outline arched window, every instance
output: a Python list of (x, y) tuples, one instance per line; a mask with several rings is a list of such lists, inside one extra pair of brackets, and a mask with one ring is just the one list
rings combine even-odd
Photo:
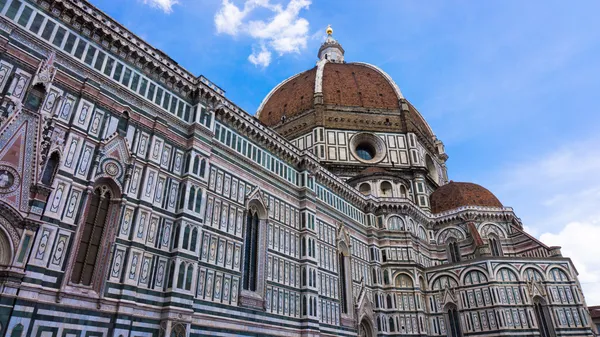
[(11, 333), (10, 337), (22, 337), (23, 332), (24, 328), (22, 324), (18, 323), (13, 329)]
[(177, 288), (182, 289), (183, 289), (184, 280), (185, 276), (186, 267), (184, 262), (181, 262), (179, 266), (178, 276), (177, 281)]
[(129, 124), (129, 113), (126, 111), (125, 110), (119, 120), (117, 127), (119, 134), (124, 135), (127, 133), (127, 129)]
[(445, 275), (442, 275), (435, 279), (432, 284), (432, 290), (441, 290), (447, 288), (445, 287), (454, 288), (458, 286), (458, 285), (457, 281), (453, 278), (449, 276)]
[(111, 194), (107, 186), (102, 186), (95, 189), (90, 196), (91, 200), (87, 211), (86, 218), (81, 235), (79, 246), (76, 257), (71, 276), (71, 282), (76, 284), (91, 285), (93, 275), (98, 265), (97, 260), (98, 254), (101, 249), (101, 242), (105, 230), (111, 198)]
[(186, 185), (185, 183), (180, 185), (180, 193), (179, 206), (178, 204), (179, 209), (181, 209), (185, 207), (185, 199)]
[(450, 240), (447, 247), (448, 259), (449, 263), (455, 263), (460, 261), (461, 259), (460, 249), (458, 243), (454, 240)]
[(568, 282), (569, 280), (569, 278), (565, 272), (558, 268), (555, 268), (550, 271), (550, 274), (553, 280), (557, 282)]
[(170, 267), (168, 277), (167, 287), (172, 288), (173, 286), (174, 279), (175, 261), (172, 261)]
[(50, 156), (47, 162), (43, 172), (41, 182), (47, 186), (51, 186), (55, 175), (59, 165), (60, 159), (59, 155), (57, 152), (53, 152)]
[(387, 222), (387, 226), (389, 230), (404, 230), (405, 226), (404, 220), (401, 217), (397, 216), (392, 216), (388, 218)]
[(9, 238), (8, 238), (2, 230), (0, 230), (0, 268), (6, 266), (10, 265), (10, 264), (12, 260), (12, 254), (10, 242)]
[(206, 176), (205, 175), (206, 165), (206, 160), (204, 159), (202, 159), (200, 165), (199, 175), (202, 177)]
[(339, 252), (338, 255), (339, 278), (340, 286), (340, 297), (341, 307), (342, 313), (346, 314), (348, 313), (347, 294), (346, 271), (345, 257), (343, 252)]
[(174, 324), (172, 329), (170, 337), (185, 337), (186, 335), (186, 328), (183, 324), (179, 323), (178, 324)]
[(193, 170), (191, 171), (195, 174), (198, 174), (198, 171), (200, 158), (199, 156), (195, 156), (193, 166)]
[(526, 269), (524, 274), (526, 281), (537, 281), (539, 282), (543, 281), (543, 277), (541, 273), (537, 270), (533, 268), (529, 268), (527, 269)]
[(377, 280), (377, 272), (375, 268), (373, 268), (372, 271), (372, 284), (375, 285), (378, 283)]
[(198, 239), (198, 229), (195, 227), (194, 227), (191, 238), (190, 247), (189, 249), (192, 251), (196, 251), (196, 243)]
[(476, 270), (474, 270), (467, 273), (464, 278), (464, 284), (467, 285), (475, 285), (479, 284), (486, 283), (488, 280), (486, 276), (483, 272)]
[(384, 275), (383, 273), (384, 279), (384, 283), (385, 285), (389, 285), (390, 281), (389, 275), (389, 271), (387, 269), (385, 270), (384, 271)]
[(191, 264), (189, 264), (187, 268), (185, 286), (185, 290), (191, 290), (192, 281), (193, 273), (193, 265)]
[(194, 208), (194, 201), (196, 194), (196, 188), (193, 186), (191, 186), (188, 198), (188, 210), (193, 210)]
[(177, 224), (175, 225), (174, 226), (174, 230), (172, 234), (171, 241), (171, 245), (172, 249), (174, 249), (178, 248), (178, 244), (180, 232), (180, 226), (181, 225)]
[(439, 177), (438, 172), (434, 163), (432, 159), (429, 155), (426, 155), (426, 164), (429, 175), (435, 182), (438, 182), (439, 181)]
[(307, 314), (307, 301), (306, 296), (303, 295), (302, 300), (302, 315), (306, 316)]
[(389, 320), (389, 331), (391, 332), (395, 332), (395, 323), (393, 317), (390, 317)]
[(182, 246), (183, 249), (188, 249), (189, 245), (189, 239), (191, 230), (189, 225), (186, 225), (184, 231)]
[(452, 305), (448, 305), (446, 312), (448, 317), (448, 337), (463, 337), (462, 332), (460, 324), (460, 319), (457, 308), (455, 305), (451, 304)]
[(362, 183), (359, 187), (359, 191), (364, 195), (370, 195), (371, 193), (371, 186), (367, 183)]
[(502, 282), (515, 282), (517, 281), (517, 277), (515, 273), (511, 270), (507, 268), (502, 268), (497, 272), (496, 277), (496, 279)]
[(393, 196), (392, 189), (392, 185), (391, 183), (387, 181), (383, 181), (380, 185), (380, 196), (383, 197), (391, 197)]
[(197, 213), (200, 213), (201, 209), (202, 197), (202, 189), (198, 188), (197, 192), (196, 190), (196, 195), (194, 211)]
[(189, 173), (190, 164), (191, 158), (191, 154), (188, 153), (185, 158), (184, 163), (184, 171), (185, 173)]
[(404, 274), (400, 274), (396, 277), (395, 282), (396, 287), (403, 288), (412, 288), (413, 286), (413, 282), (411, 278), (408, 275)]
[(42, 83), (38, 83), (31, 88), (27, 96), (25, 103), (25, 107), (30, 110), (34, 111), (38, 111), (41, 104), (46, 93), (45, 88)]
[(490, 236), (488, 240), (489, 240), (489, 244), (492, 256), (502, 256), (502, 251), (501, 244), (499, 240), (496, 236)]
[(551, 316), (545, 301), (538, 296), (534, 298), (534, 308), (536, 317), (538, 324), (538, 328), (541, 334), (541, 337), (550, 337), (554, 336), (552, 333), (554, 330), (552, 323)]
[(393, 301), (392, 296), (393, 295), (389, 294), (387, 296), (387, 307), (388, 309), (392, 309), (393, 307)]
[(246, 224), (246, 231), (244, 240), (245, 240), (244, 246), (245, 250), (244, 257), (245, 261), (244, 262), (243, 287), (245, 290), (256, 291), (257, 281), (257, 273), (258, 265), (257, 267), (258, 257), (258, 232), (259, 222), (258, 211), (251, 209), (247, 211)]
[(400, 194), (402, 198), (408, 198), (408, 192), (405, 186), (404, 185), (400, 185)]

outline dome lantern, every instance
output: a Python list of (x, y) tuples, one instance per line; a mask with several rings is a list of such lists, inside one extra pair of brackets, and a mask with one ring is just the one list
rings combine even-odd
[(333, 31), (331, 25), (328, 25), (327, 30), (326, 28), (327, 38), (321, 46), (319, 50), (318, 55), (319, 60), (326, 60), (330, 62), (344, 63), (344, 50), (342, 47), (332, 35)]

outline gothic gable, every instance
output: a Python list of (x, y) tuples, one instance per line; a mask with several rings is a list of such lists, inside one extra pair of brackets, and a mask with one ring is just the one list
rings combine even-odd
[(35, 155), (36, 132), (37, 126), (35, 118), (23, 113), (19, 113), (12, 118), (8, 122), (0, 132), (0, 199), (21, 212), (27, 212), (29, 200), (29, 189), (32, 183), (35, 179), (35, 171), (33, 168), (36, 162)]
[(113, 136), (106, 140), (104, 144), (100, 147), (99, 164), (95, 179), (102, 178), (111, 178), (122, 188), (124, 182), (125, 172), (127, 168), (127, 165), (131, 163), (131, 154), (126, 139), (117, 134), (113, 134)]

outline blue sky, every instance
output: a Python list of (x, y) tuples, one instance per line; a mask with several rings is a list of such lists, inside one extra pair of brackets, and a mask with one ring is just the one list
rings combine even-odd
[(474, 181), (492, 190), (506, 206), (512, 206), (532, 234), (549, 244), (562, 246), (564, 255), (571, 257), (578, 269), (588, 304), (600, 305), (600, 186), (595, 172), (600, 172), (600, 116), (597, 99), (600, 95), (600, 26), (598, 1), (474, 1), (400, 1), (236, 0), (91, 0), (94, 4), (196, 75), (202, 74), (227, 91), (226, 96), (252, 115), (266, 94), (283, 79), (314, 66), (318, 48), (324, 38), (327, 23), (334, 27), (334, 36), (346, 49), (346, 60), (373, 63), (389, 73), (399, 86), (406, 98), (417, 107), (446, 146), (450, 179), (457, 181)]

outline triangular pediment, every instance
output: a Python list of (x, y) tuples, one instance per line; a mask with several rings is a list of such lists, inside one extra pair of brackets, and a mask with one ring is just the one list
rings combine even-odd
[(103, 145), (101, 149), (103, 153), (103, 157), (117, 160), (122, 163), (127, 164), (131, 163), (131, 154), (129, 150), (129, 145), (126, 139), (117, 133), (115, 133), (109, 138), (105, 140)]
[(457, 301), (454, 290), (452, 290), (447, 284), (446, 287), (444, 290), (442, 298), (442, 302), (443, 306), (444, 306), (450, 303), (456, 304), (458, 302)]
[(257, 186), (248, 194), (247, 194), (245, 199), (247, 208), (249, 205), (250, 201), (258, 201), (265, 210), (269, 210), (268, 203), (267, 199), (268, 200), (265, 195), (261, 188)]
[(34, 117), (21, 113), (10, 121), (0, 133), (0, 199), (15, 209), (25, 213), (28, 212), (30, 191), (30, 187), (35, 178), (37, 161), (36, 158), (36, 121)]

